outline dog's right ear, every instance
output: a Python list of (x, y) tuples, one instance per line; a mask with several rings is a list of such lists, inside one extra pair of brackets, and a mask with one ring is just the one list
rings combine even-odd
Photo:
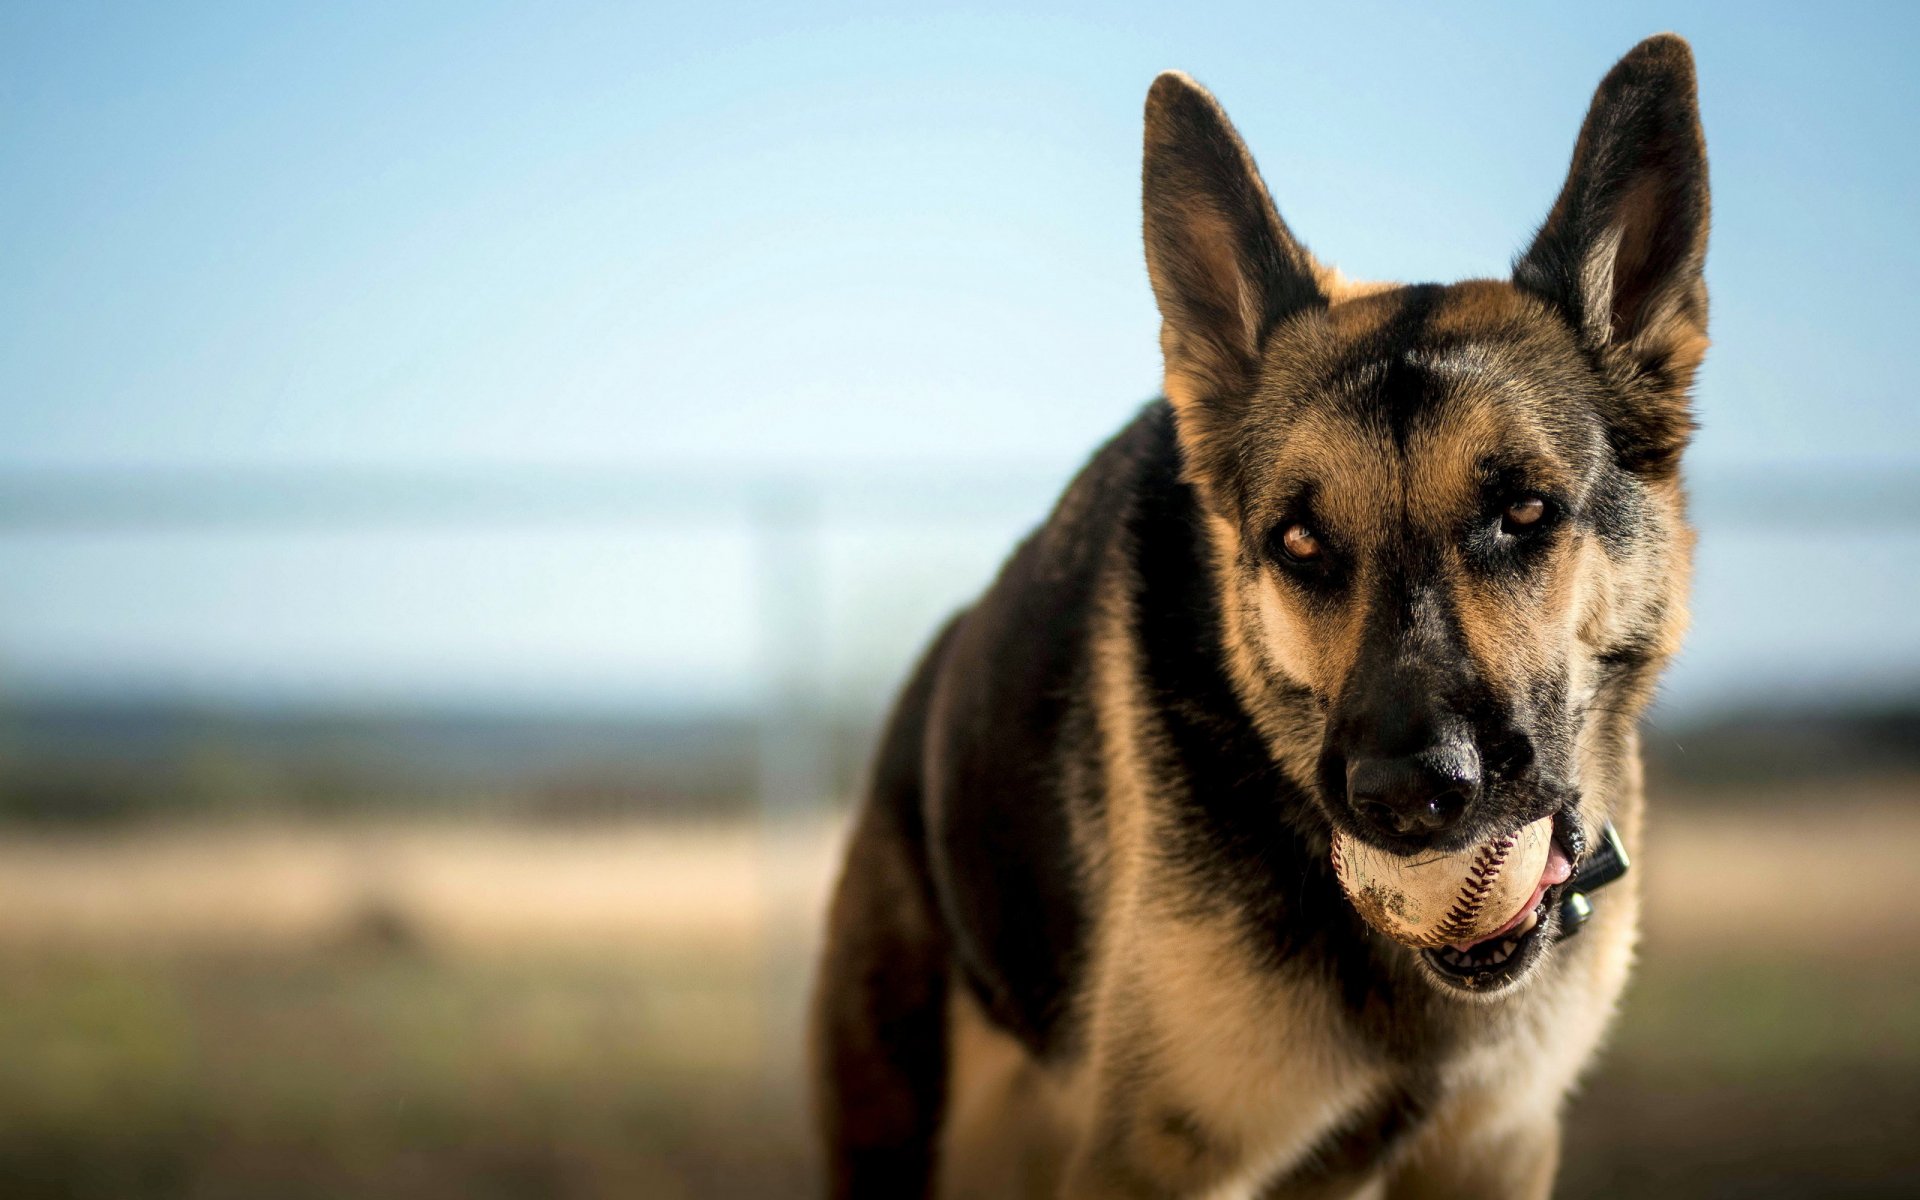
[(1188, 437), (1215, 418), (1237, 411), (1250, 394), (1265, 337), (1280, 320), (1309, 306), (1325, 307), (1312, 256), (1291, 234), (1277, 212), (1248, 151), (1213, 96), (1185, 74), (1166, 71), (1154, 81), (1146, 102), (1143, 183), (1145, 248), (1149, 274), (1161, 314), (1166, 392)]

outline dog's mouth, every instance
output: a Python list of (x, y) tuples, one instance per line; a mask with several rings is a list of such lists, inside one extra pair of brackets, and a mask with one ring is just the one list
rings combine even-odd
[(1548, 861), (1530, 898), (1505, 926), (1477, 942), (1421, 951), (1419, 955), (1442, 984), (1465, 992), (1481, 994), (1496, 992), (1520, 980), (1537, 964), (1559, 936), (1559, 903), (1569, 887), (1582, 839), (1569, 812), (1557, 814)]

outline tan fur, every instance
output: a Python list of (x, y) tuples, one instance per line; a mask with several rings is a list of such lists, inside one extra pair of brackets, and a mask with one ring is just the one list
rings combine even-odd
[(1317, 286), (1333, 305), (1391, 290), (1399, 285), (1393, 282), (1356, 280), (1348, 278), (1338, 267), (1316, 263), (1314, 271)]
[[(1182, 885), (1165, 875), (1152, 851), (1164, 835), (1155, 796), (1138, 790), (1136, 781), (1153, 776), (1136, 756), (1152, 753), (1140, 732), (1146, 699), (1137, 694), (1130, 621), (1116, 585), (1104, 606), (1096, 683), (1103, 729), (1111, 740), (1116, 803), (1110, 803), (1110, 857), (1090, 1016), (1087, 1086), (1080, 1093), (1090, 1108), (1077, 1123), (1083, 1132), (1063, 1196), (1164, 1195), (1218, 1188), (1274, 1162), (1289, 1163), (1333, 1122), (1367, 1095), (1374, 1075), (1359, 1047), (1326, 1036), (1333, 1002), (1314, 981), (1284, 981), (1251, 970), (1227, 920), (1179, 913)], [(1168, 1131), (1168, 1113), (1190, 1122), (1199, 1135)]]
[(949, 1002), (950, 1071), (946, 1117), (941, 1138), (937, 1195), (948, 1200), (1000, 1200), (1005, 1197), (1046, 1196), (1057, 1192), (1061, 1167), (1072, 1147), (1074, 1127), (1085, 1123), (1059, 1081), (1031, 1060), (1017, 1041), (988, 1020), (965, 987), (954, 987)]
[(1064, 1196), (1197, 1194), (1252, 1186), (1291, 1165), (1331, 1127), (1372, 1097), (1385, 1072), (1360, 1046), (1335, 1034), (1334, 1001), (1321, 981), (1288, 979), (1250, 971), (1235, 933), (1224, 921), (1178, 917), (1149, 902), (1137, 906), (1121, 956), (1111, 944), (1100, 968), (1101, 1005), (1093, 1028), (1094, 1123), (1073, 1167)]

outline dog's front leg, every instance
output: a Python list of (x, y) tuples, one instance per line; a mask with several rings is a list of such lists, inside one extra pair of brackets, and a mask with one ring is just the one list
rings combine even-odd
[(890, 1200), (928, 1195), (946, 1081), (948, 966), (936, 922), (889, 807), (871, 802), (856, 825), (845, 870), (834, 896), (813, 1010), (813, 1082), (816, 1114), (825, 1149), (826, 1195), (835, 1200)]
[(1169, 1200), (1206, 1194), (1231, 1176), (1240, 1159), (1219, 1135), (1203, 1127), (1194, 1116), (1173, 1105), (1155, 1103), (1152, 1091), (1131, 1080), (1103, 1090), (1104, 1099), (1091, 1128), (1069, 1166), (1062, 1200), (1094, 1200), (1098, 1198), (1127, 1198), (1131, 1200)]
[(1544, 1200), (1551, 1195), (1558, 1164), (1561, 1134), (1558, 1117), (1551, 1115), (1493, 1129), (1459, 1125), (1434, 1129), (1396, 1173), (1387, 1192), (1389, 1200), (1449, 1200), (1470, 1197), (1492, 1200)]

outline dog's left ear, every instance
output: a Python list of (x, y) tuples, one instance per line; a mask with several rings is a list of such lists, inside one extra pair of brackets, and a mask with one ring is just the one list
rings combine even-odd
[(1166, 71), (1154, 81), (1146, 103), (1143, 181), (1144, 233), (1148, 272), (1161, 314), (1166, 388), (1189, 446), (1216, 422), (1240, 410), (1250, 395), (1264, 338), (1280, 320), (1304, 308), (1328, 303), (1317, 285), (1315, 262), (1282, 222), (1247, 150), (1213, 96), (1185, 74)]
[(1691, 50), (1683, 39), (1669, 34), (1648, 38), (1627, 54), (1600, 83), (1579, 137), (1566, 183), (1530, 248), (1515, 263), (1514, 282), (1555, 304), (1601, 361), (1617, 371), (1633, 396), (1628, 410), (1615, 415), (1615, 442), (1624, 462), (1636, 469), (1659, 471), (1675, 463), (1693, 428), (1685, 395), (1706, 348), (1707, 294), (1702, 273), (1710, 224), (1708, 173)]

